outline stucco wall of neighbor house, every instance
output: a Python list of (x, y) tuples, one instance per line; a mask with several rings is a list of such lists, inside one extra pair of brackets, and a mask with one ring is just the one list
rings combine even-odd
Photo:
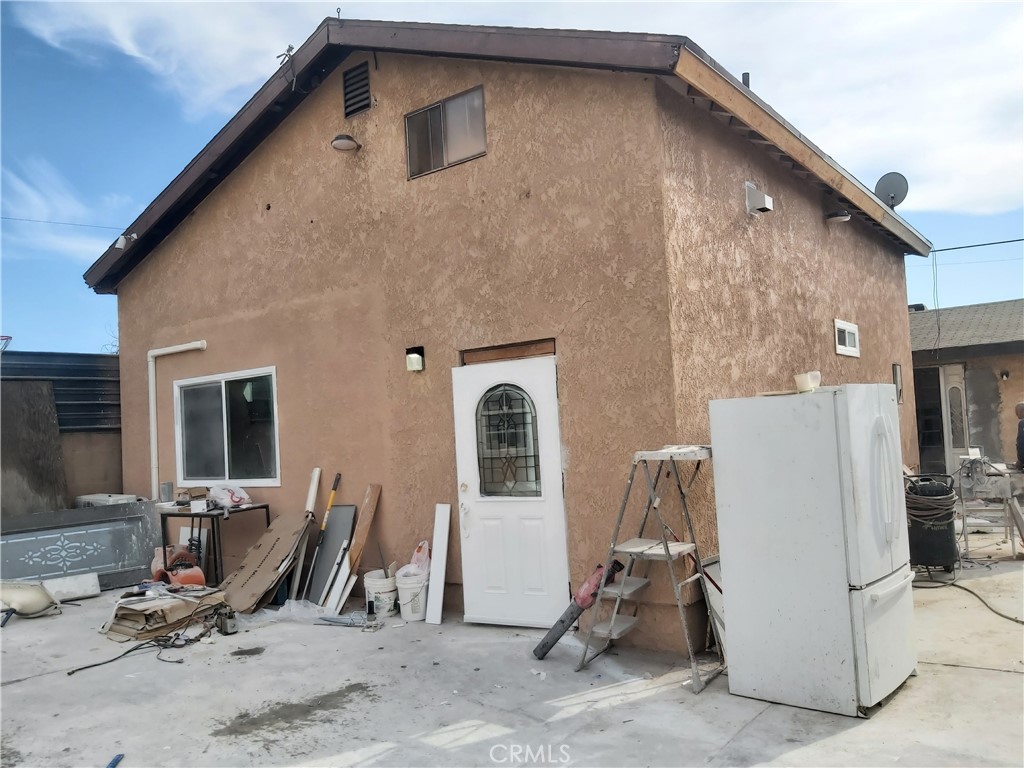
[[(1015, 405), (1024, 401), (1024, 357), (1018, 354), (973, 357), (965, 361), (965, 378), (968, 406), (968, 419), (971, 445), (980, 445), (992, 461), (1011, 463), (1016, 462), (1016, 440), (1018, 420), (1014, 413)], [(1010, 375), (1005, 381), (1001, 377), (1003, 371)]]
[[(708, 400), (749, 396), (768, 391), (793, 390), (795, 373), (820, 369), (824, 386), (858, 382), (893, 382), (892, 363), (902, 365), (904, 402), (899, 406), (903, 463), (917, 464), (916, 424), (903, 255), (858, 221), (826, 226), (827, 201), (820, 192), (733, 131), (659, 82), (656, 91), (663, 135), (665, 234), (670, 285), (677, 433), (681, 441), (698, 443), (709, 441)], [(707, 553), (717, 552), (710, 471), (693, 494), (698, 539)], [(835, 352), (834, 322), (836, 317), (859, 325), (861, 357), (840, 356)], [(757, 217), (747, 214), (744, 185), (748, 180), (774, 199), (774, 211)]]
[(122, 473), (121, 434), (116, 431), (99, 432), (65, 432), (60, 435), (61, 448), (63, 456), (69, 504), (73, 505), (77, 496), (95, 493), (109, 493), (118, 494), (122, 492)]
[[(149, 494), (146, 368), (146, 349), (205, 338), (208, 350), (162, 357), (157, 362), (160, 480), (173, 480), (175, 463), (172, 384), (176, 379), (271, 365), (277, 366), (282, 486), (250, 491), (278, 514), (300, 514), (312, 465), (324, 469), (318, 516), (334, 471), (344, 473), (338, 503), (359, 503), (368, 482), (384, 485), (373, 530), (389, 558), (405, 563), (419, 539), (431, 537), (434, 502), (457, 502), (450, 374), (462, 349), (555, 337), (571, 576), (576, 585), (603, 559), (633, 450), (676, 439), (662, 220), (661, 138), (651, 81), (645, 76), (379, 54), (370, 71), (375, 107), (347, 121), (342, 117), (341, 70), (331, 76), (121, 284), (119, 296), (125, 489)], [(407, 178), (403, 114), (484, 83), (488, 155), (410, 182)], [(461, 583), (461, 539), (455, 519), (450, 540), (448, 582)], [(418, 375), (405, 371), (405, 348), (424, 345), (427, 368)], [(333, 151), (328, 142), (339, 132), (352, 133), (364, 146), (357, 154)], [(376, 542), (370, 537), (363, 568), (379, 568)], [(243, 553), (229, 550), (229, 567)], [(258, 526), (241, 516), (231, 524)]]

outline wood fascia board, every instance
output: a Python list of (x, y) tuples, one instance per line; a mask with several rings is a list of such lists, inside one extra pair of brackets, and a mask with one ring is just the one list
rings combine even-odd
[[(278, 99), (290, 89), (293, 77), (299, 77), (328, 44), (328, 27), (324, 22), (292, 56), (290, 66), (281, 66), (268, 80), (130, 225), (124, 229), (124, 233), (148, 233), (177, 204), (182, 194), (203, 182), (210, 170), (230, 147), (241, 139), (255, 119), (274, 105)], [(84, 273), (85, 282), (99, 292), (102, 282), (117, 274), (133, 257), (132, 249), (139, 247), (138, 242), (123, 249), (115, 249), (112, 244)], [(116, 286), (104, 292), (113, 293)]]
[(822, 153), (694, 52), (683, 49), (674, 69), (675, 76), (729, 112), (771, 143), (861, 210), (871, 219), (898, 238), (910, 251), (922, 256), (928, 256), (932, 244), (898, 217), (851, 176), (837, 166)]
[(449, 25), (428, 23), (397, 23), (361, 20), (327, 19), (330, 44), (384, 52), (557, 65), (601, 69), (666, 73), (670, 72), (685, 38), (673, 36), (499, 27)]

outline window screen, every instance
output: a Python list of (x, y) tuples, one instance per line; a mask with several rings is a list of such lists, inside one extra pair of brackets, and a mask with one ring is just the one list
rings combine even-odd
[(224, 457), (223, 413), (222, 389), (220, 382), (184, 387), (180, 390), (181, 404), (182, 455), (184, 467), (184, 477), (189, 480), (223, 479), (225, 470)]
[(409, 176), (417, 176), (444, 167), (442, 127), (442, 111), (439, 105), (409, 116), (406, 121), (409, 160)]
[(480, 88), (452, 98), (443, 103), (444, 117), (444, 139), (447, 165), (480, 155), (486, 151), (486, 144), (483, 114), (483, 93)]
[(268, 374), (251, 378), (230, 380), (225, 383), (227, 404), (228, 464), (230, 478), (238, 480), (275, 477), (276, 473), (276, 458), (272, 380)]

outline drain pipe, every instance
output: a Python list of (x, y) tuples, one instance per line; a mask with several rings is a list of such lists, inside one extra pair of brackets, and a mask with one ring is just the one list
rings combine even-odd
[(150, 446), (151, 482), (151, 500), (159, 500), (159, 474), (157, 428), (157, 396), (156, 373), (156, 358), (167, 355), (196, 350), (205, 350), (208, 344), (205, 340), (192, 342), (161, 348), (152, 349), (147, 352), (149, 399), (149, 424)]

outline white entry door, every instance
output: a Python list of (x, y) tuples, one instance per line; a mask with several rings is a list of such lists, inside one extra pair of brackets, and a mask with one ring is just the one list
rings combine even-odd
[(550, 627), (566, 608), (570, 599), (565, 515), (563, 503), (555, 357), (535, 358), (469, 365), (452, 369), (465, 621), (531, 627)]
[(942, 384), (941, 400), (943, 411), (943, 434), (946, 457), (946, 473), (957, 478), (963, 458), (969, 454), (969, 431), (964, 368), (963, 364), (941, 366), (940, 380)]

